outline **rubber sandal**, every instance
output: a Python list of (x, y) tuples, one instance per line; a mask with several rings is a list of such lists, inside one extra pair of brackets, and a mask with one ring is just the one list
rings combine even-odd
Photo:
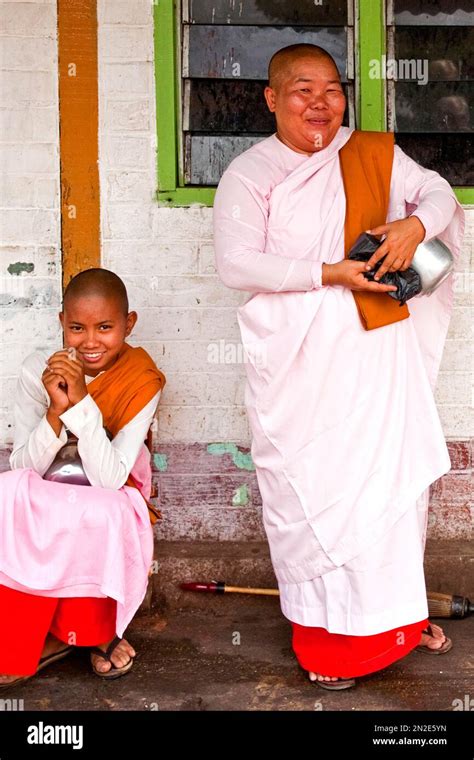
[(53, 653), (40, 659), (37, 670), (34, 674), (20, 677), (11, 682), (3, 684), (0, 684), (0, 690), (4, 691), (32, 678), (44, 668), (53, 663), (64, 658), (72, 651), (73, 647), (68, 645), (66, 648)]
[(133, 656), (122, 668), (117, 668), (112, 664), (111, 655), (116, 647), (123, 639), (117, 636), (110, 643), (105, 651), (97, 647), (90, 647), (89, 649), (91, 654), (95, 654), (110, 662), (112, 667), (107, 672), (102, 672), (98, 671), (93, 663), (92, 667), (94, 672), (97, 676), (110, 680), (117, 678), (129, 672), (133, 665), (134, 660)]
[(316, 679), (314, 681), (310, 678), (311, 683), (313, 683), (327, 690), (333, 690), (335, 691), (347, 689), (353, 687), (356, 683), (356, 679), (352, 678), (346, 679), (340, 678), (336, 681), (323, 681)]
[[(445, 635), (445, 639), (441, 647), (435, 649), (431, 648), (426, 645), (418, 645), (414, 650), (420, 652), (432, 655), (438, 655), (446, 653), (452, 649), (453, 643), (451, 639), (446, 636)], [(422, 632), (427, 634), (433, 638), (435, 638), (432, 629), (430, 625)]]

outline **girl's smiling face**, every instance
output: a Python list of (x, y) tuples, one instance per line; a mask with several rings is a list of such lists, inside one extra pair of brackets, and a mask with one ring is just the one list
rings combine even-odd
[(101, 372), (110, 368), (115, 362), (126, 338), (131, 332), (138, 318), (137, 313), (133, 311), (125, 315), (117, 299), (96, 295), (85, 295), (67, 299), (63, 310), (59, 315), (64, 335), (64, 347), (74, 347), (84, 366), (85, 374), (94, 377)]

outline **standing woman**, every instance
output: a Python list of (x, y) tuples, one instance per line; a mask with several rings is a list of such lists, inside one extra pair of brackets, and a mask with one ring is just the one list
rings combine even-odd
[[(214, 205), (214, 240), (218, 273), (224, 285), (253, 293), (237, 314), (247, 361), (246, 405), (252, 432), (252, 454), (263, 504), (263, 519), (280, 592), (282, 610), (293, 626), (293, 649), (302, 668), (323, 688), (341, 689), (353, 686), (357, 677), (380, 670), (415, 649), (432, 654), (446, 653), (452, 646), (439, 626), (429, 626), (423, 563), (430, 484), (449, 471), (451, 465), (433, 394), (453, 302), (452, 274), (431, 296), (413, 299), (403, 307), (386, 293), (393, 288), (376, 281), (387, 271), (407, 270), (420, 242), (439, 236), (458, 258), (464, 227), (463, 211), (448, 183), (436, 173), (422, 168), (394, 145), (391, 133), (362, 132), (341, 126), (346, 105), (338, 69), (329, 53), (317, 46), (300, 44), (281, 49), (270, 60), (266, 103), (276, 117), (277, 131), (233, 160), (219, 182)], [(355, 241), (365, 230), (386, 238), (366, 266), (370, 269), (385, 256), (374, 282), (364, 278), (365, 263), (344, 258)]]

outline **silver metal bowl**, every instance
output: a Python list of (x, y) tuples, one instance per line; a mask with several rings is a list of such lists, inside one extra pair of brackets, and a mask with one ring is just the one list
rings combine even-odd
[(418, 296), (425, 295), (431, 295), (441, 284), (448, 276), (454, 267), (454, 259), (453, 255), (447, 246), (438, 239), (435, 238), (429, 241), (420, 243), (416, 250), (414, 257), (410, 266), (417, 271), (421, 280), (422, 289)]
[[(59, 450), (50, 466), (43, 476), (43, 479), (51, 481), (79, 485), (91, 486), (91, 484), (84, 470), (82, 461), (78, 451), (78, 439), (68, 430), (66, 430), (68, 439), (65, 445)], [(112, 434), (105, 428), (108, 439), (112, 440)]]

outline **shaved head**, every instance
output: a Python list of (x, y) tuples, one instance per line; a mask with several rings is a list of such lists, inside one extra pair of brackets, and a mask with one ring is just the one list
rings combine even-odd
[(304, 58), (310, 58), (332, 64), (338, 73), (338, 69), (332, 56), (324, 49), (318, 46), (311, 44), (301, 43), (288, 46), (281, 49), (274, 53), (270, 60), (268, 68), (268, 76), (269, 86), (273, 89), (278, 89), (293, 63)]
[(332, 56), (324, 49), (315, 45), (302, 43), (285, 47), (274, 53), (269, 63), (269, 84), (264, 90), (264, 95), (268, 108), (275, 115), (277, 130), (276, 137), (294, 151), (308, 155), (329, 145), (336, 135), (343, 122), (346, 105), (346, 100), (339, 72)]
[(115, 301), (126, 318), (129, 312), (129, 306), (127, 292), (123, 281), (114, 273), (108, 270), (100, 268), (93, 268), (81, 272), (71, 279), (65, 290), (63, 298), (63, 311), (73, 299), (90, 296), (102, 298)]

